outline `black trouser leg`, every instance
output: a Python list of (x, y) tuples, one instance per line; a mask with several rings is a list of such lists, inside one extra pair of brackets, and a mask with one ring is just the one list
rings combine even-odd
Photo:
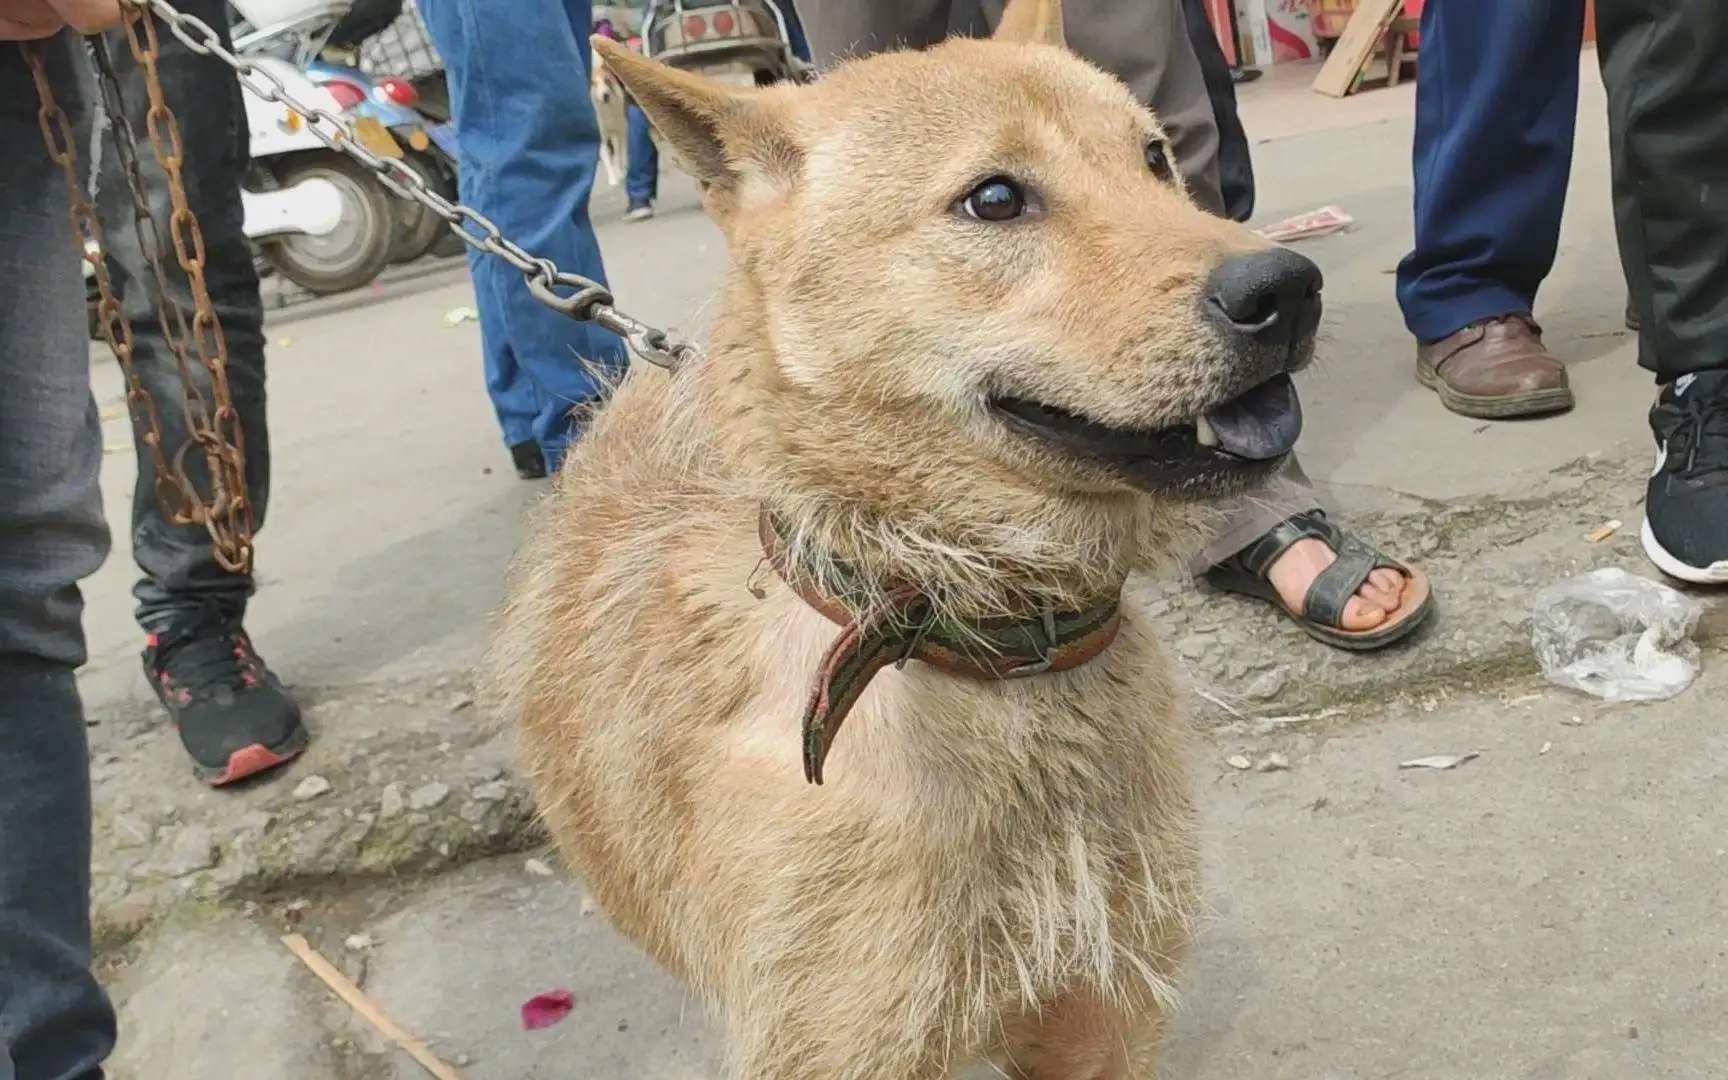
[(1221, 188), (1227, 216), (1236, 221), (1245, 221), (1252, 216), (1255, 200), (1255, 189), (1250, 145), (1238, 113), (1235, 85), (1228, 62), (1206, 12), (1204, 0), (1183, 0), (1183, 12), (1190, 41), (1197, 56), (1216, 123), (1219, 137), (1218, 160)]
[(1608, 99), (1614, 209), (1621, 256), (1633, 306), (1641, 321), (1639, 362), (1665, 382), (1685, 373), (1728, 368), (1728, 3), (1723, 0), (1597, 0), (1598, 52)]

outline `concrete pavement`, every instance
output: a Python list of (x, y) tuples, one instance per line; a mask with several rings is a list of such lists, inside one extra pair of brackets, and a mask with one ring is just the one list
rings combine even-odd
[[(1413, 350), (1392, 300), (1390, 271), (1409, 245), (1409, 121), (1365, 94), (1335, 113), (1373, 122), (1341, 128), (1291, 121), (1246, 89), (1247, 122), (1289, 134), (1256, 147), (1263, 221), (1338, 202), (1358, 219), (1353, 231), (1301, 245), (1327, 271), (1328, 338), (1320, 367), (1304, 379), (1306, 464), (1357, 529), (1432, 573), (1442, 612), (1410, 647), (1361, 658), (1317, 646), (1264, 608), (1171, 582), (1154, 584), (1167, 633), (1197, 688), (1196, 716), (1212, 730), (1201, 782), (1209, 800), (1216, 925), (1201, 952), (1168, 1075), (1207, 1077), (1704, 1077), (1723, 1056), (1704, 1019), (1722, 1013), (1719, 961), (1682, 917), (1721, 889), (1712, 793), (1723, 687), (1711, 677), (1668, 706), (1597, 712), (1579, 699), (1533, 684), (1526, 614), (1537, 589), (1594, 565), (1621, 564), (1645, 574), (1634, 536), (1649, 453), (1643, 423), (1651, 383), (1635, 366), (1608, 209), (1603, 101), (1587, 84), (1560, 263), (1538, 306), (1551, 345), (1571, 363), (1580, 409), (1539, 423), (1487, 425), (1448, 415), (1412, 380)], [(375, 933), (377, 946), (344, 956), (399, 1019), (472, 1061), (472, 1077), (710, 1077), (713, 1045), (678, 994), (582, 912), (571, 887), (524, 874), (519, 850), (537, 843), (508, 738), (475, 717), (467, 682), (531, 486), (514, 479), (481, 388), (475, 324), (445, 325), (444, 313), (473, 300), (459, 269), (388, 288), (370, 300), (282, 311), (269, 324), (275, 486), (250, 630), (269, 661), (311, 704), (314, 750), (282, 779), (222, 795), (196, 788), (138, 672), (126, 537), (88, 589), (93, 662), (86, 673), (98, 804), (96, 917), (128, 1016), (122, 1079), (390, 1077), (393, 1063), (281, 955), (276, 912), (284, 899), (311, 897), (300, 918), (337, 957), (348, 934)], [(595, 210), (616, 293), (631, 313), (674, 330), (700, 327), (724, 262), (720, 239), (678, 177), (651, 222), (625, 226), (618, 192), (602, 192)], [(565, 1027), (530, 1037), (512, 1028), (519, 999), (562, 982), (581, 1000)], [(256, 1029), (277, 1060), (236, 1074), (214, 1003), (240, 1019), (281, 1006)], [(112, 520), (128, 519), (133, 467), (123, 419), (114, 413), (105, 481)], [(1455, 773), (1410, 777), (1387, 761), (1466, 748), (1492, 751)], [(1237, 773), (1217, 762), (1237, 750), (1276, 750), (1296, 764), (1289, 773)], [(1701, 628), (1709, 672), (1728, 626), (1714, 608)], [(120, 403), (118, 372), (105, 361), (96, 370), (104, 405)], [(1628, 526), (1595, 545), (1584, 536), (1612, 518)], [(421, 885), (420, 875), (498, 856)]]
[[(1224, 729), (1194, 767), (1206, 830), (1208, 919), (1185, 982), (1184, 1001), (1161, 1074), (1171, 1080), (1626, 1080), (1714, 1080), (1728, 1056), (1728, 982), (1717, 918), (1728, 873), (1728, 812), (1719, 796), (1728, 754), (1728, 678), (1715, 671), (1678, 700), (1647, 707), (1602, 707), (1523, 684), (1493, 695), (1357, 710), (1328, 721)], [(579, 888), (518, 855), (482, 862), (412, 888), (392, 885), (280, 898), (246, 912), (186, 911), (139, 946), (143, 959), (116, 979), (126, 1040), (116, 1080), (419, 1080), (424, 1075), (294, 962), (276, 939), (284, 930), (305, 933), (397, 1022), (423, 1038), (470, 1080), (718, 1080), (718, 1043), (705, 1009), (584, 908)], [(523, 1032), (517, 1010), (531, 996), (556, 988), (572, 990), (576, 1007), (559, 1027)], [(1481, 756), (1449, 772), (1398, 769), (1409, 758), (1473, 750)], [(1258, 762), (1278, 752), (1289, 769), (1237, 771), (1224, 758), (1241, 753)]]

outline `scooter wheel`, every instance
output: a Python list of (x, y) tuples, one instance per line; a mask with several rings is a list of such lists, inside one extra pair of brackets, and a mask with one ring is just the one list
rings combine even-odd
[(389, 265), (395, 224), (392, 202), (395, 198), (369, 170), (335, 151), (310, 151), (283, 161), (273, 169), (278, 187), (287, 188), (307, 178), (326, 179), (340, 191), (343, 203), (342, 219), (336, 230), (326, 236), (290, 235), (268, 238), (259, 245), (265, 260), (285, 278), (316, 296), (342, 293), (367, 286)]

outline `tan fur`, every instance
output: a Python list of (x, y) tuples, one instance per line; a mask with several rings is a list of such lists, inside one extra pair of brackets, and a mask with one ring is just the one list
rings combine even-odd
[[(1118, 590), (1129, 573), (1181, 557), (1194, 535), (1195, 507), (1130, 491), (1097, 467), (1036, 450), (985, 415), (983, 388), (1000, 381), (1111, 422), (1157, 427), (1213, 405), (1223, 357), (1197, 316), (1200, 280), (1224, 255), (1259, 245), (1243, 228), (1209, 217), (1146, 168), (1142, 147), (1157, 125), (1118, 82), (1046, 41), (1061, 30), (1054, 0), (1013, 0), (1000, 38), (855, 61), (814, 86), (733, 93), (596, 40), (597, 48), (701, 182), (732, 259), (707, 353), (673, 377), (639, 363), (573, 450), (529, 528), (485, 673), (487, 707), (521, 725), (535, 793), (561, 851), (613, 924), (720, 1007), (739, 1080), (941, 1080), (982, 1059), (1028, 1080), (1148, 1079), (1198, 903), (1196, 846), (1176, 688), (1146, 611), (1128, 599), (1120, 638), (1100, 659), (1071, 673), (1007, 682), (964, 681), (918, 664), (880, 674), (848, 720), (817, 788), (800, 772), (798, 719), (821, 655), (838, 632), (762, 567), (756, 512), (766, 502), (791, 518), (798, 557), (815, 566), (843, 557), (879, 580), (937, 582), (953, 612), (982, 616), (1030, 597), (1074, 605)], [(971, 186), (999, 169), (1030, 176), (1050, 206), (1035, 228), (985, 228), (952, 209)]]

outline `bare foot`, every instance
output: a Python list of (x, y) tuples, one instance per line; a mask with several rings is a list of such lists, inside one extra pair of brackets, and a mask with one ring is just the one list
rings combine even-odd
[[(1300, 615), (1307, 594), (1314, 581), (1336, 558), (1336, 553), (1321, 540), (1308, 538), (1291, 545), (1268, 569), (1267, 576), (1288, 608)], [(1375, 569), (1346, 605), (1342, 620), (1344, 629), (1352, 632), (1370, 630), (1383, 625), (1400, 606), (1406, 577), (1395, 569)]]

